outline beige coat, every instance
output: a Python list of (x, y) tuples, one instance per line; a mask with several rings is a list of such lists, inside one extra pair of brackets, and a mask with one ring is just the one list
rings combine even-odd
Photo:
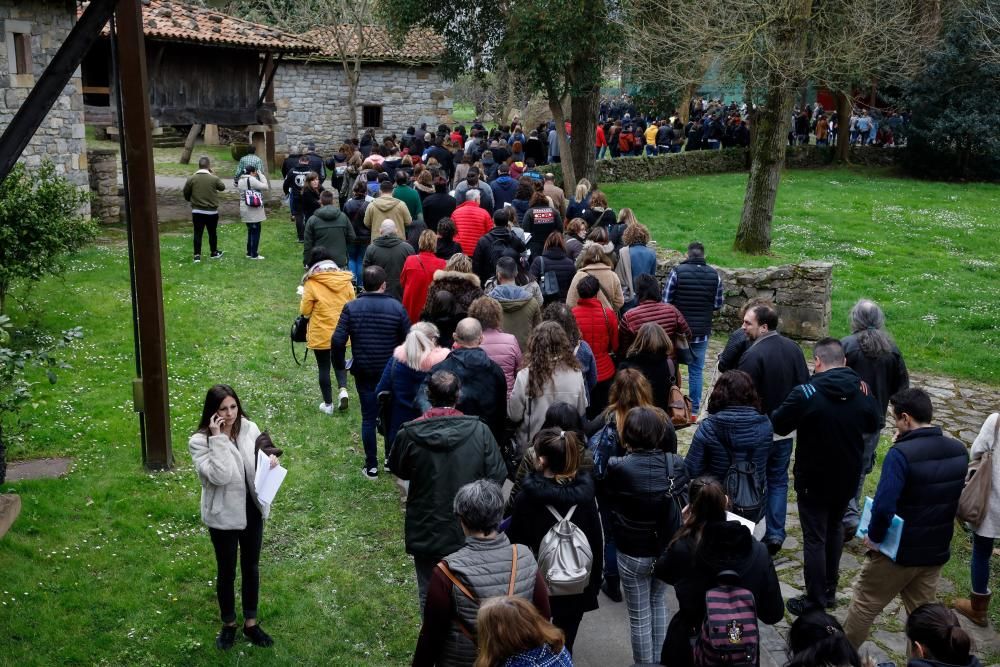
[[(994, 448), (992, 456), (992, 484), (989, 501), (986, 513), (980, 525), (975, 528), (974, 533), (982, 537), (1000, 538), (1000, 448)], [(994, 413), (987, 418), (973, 444), (970, 453), (971, 460), (980, 459), (987, 450), (1000, 444), (994, 440), (997, 422), (1000, 414)]]
[(580, 281), (588, 275), (598, 278), (602, 289), (597, 293), (597, 298), (606, 306), (617, 312), (625, 302), (621, 281), (612, 268), (602, 263), (586, 265), (579, 269), (572, 279), (567, 295), (566, 303), (571, 309), (577, 305), (579, 298), (577, 287)]
[(586, 412), (588, 401), (584, 378), (581, 371), (560, 367), (555, 372), (546, 387), (542, 396), (530, 399), (530, 412), (528, 408), (529, 399), (528, 394), (529, 376), (530, 368), (523, 368), (517, 373), (512, 391), (508, 403), (508, 417), (514, 422), (518, 424), (515, 437), (522, 452), (530, 446), (532, 438), (540, 431), (548, 408), (555, 403), (564, 402), (576, 408), (581, 417)]

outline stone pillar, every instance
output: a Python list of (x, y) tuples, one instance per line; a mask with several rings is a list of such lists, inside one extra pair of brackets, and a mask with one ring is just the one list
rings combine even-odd
[(213, 146), (220, 145), (219, 130), (218, 125), (212, 124), (205, 124), (204, 129), (203, 140), (205, 145), (209, 145)]
[(265, 165), (265, 171), (269, 173), (270, 168), (273, 166), (268, 160), (268, 148), (267, 135), (272, 130), (271, 126), (263, 125), (253, 125), (247, 127), (250, 143), (256, 148), (256, 155), (264, 161)]
[(92, 216), (102, 224), (119, 224), (121, 220), (121, 208), (118, 193), (118, 151), (105, 149), (88, 150), (87, 155), (90, 189), (92, 193), (91, 212)]

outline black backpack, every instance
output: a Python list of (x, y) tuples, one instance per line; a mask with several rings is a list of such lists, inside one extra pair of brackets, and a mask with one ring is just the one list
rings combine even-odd
[(749, 459), (753, 454), (753, 450), (748, 450), (746, 461), (736, 461), (733, 452), (727, 449), (731, 461), (723, 480), (723, 486), (731, 501), (733, 513), (756, 523), (762, 518), (764, 514), (766, 495), (763, 488), (757, 484), (756, 465)]

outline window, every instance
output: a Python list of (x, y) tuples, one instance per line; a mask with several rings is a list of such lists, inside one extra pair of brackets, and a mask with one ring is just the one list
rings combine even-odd
[(382, 106), (380, 105), (364, 105), (362, 108), (362, 126), (366, 128), (377, 128), (381, 129), (383, 127)]
[(23, 33), (13, 33), (14, 50), (15, 54), (14, 64), (15, 66), (14, 73), (20, 75), (33, 73), (31, 50), (31, 35)]

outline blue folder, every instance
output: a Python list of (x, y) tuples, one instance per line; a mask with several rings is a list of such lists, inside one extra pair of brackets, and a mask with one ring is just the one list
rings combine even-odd
[[(904, 525), (904, 520), (897, 515), (894, 515), (891, 521), (885, 537), (880, 544), (879, 551), (886, 556), (895, 561), (896, 559)], [(862, 539), (867, 536), (872, 514), (873, 499), (870, 497), (866, 497), (864, 506), (856, 534), (856, 537)]]

